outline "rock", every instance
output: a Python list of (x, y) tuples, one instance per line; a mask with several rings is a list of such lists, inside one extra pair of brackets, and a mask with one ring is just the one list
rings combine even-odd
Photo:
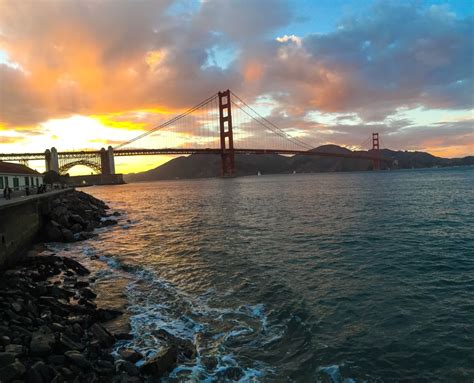
[(11, 342), (11, 341), (10, 337), (6, 336), (0, 336), (0, 345), (4, 346), (10, 344)]
[(58, 323), (53, 323), (49, 326), (52, 331), (59, 332), (63, 332), (65, 331), (65, 327), (62, 325)]
[(74, 236), (73, 232), (71, 230), (64, 228), (62, 228), (61, 231), (63, 237), (66, 242), (74, 242), (75, 239)]
[(7, 352), (0, 352), (0, 366), (5, 366), (9, 364), (11, 364), (15, 361), (16, 355), (15, 353)]
[(113, 219), (107, 219), (102, 221), (101, 226), (105, 226), (103, 227), (115, 225), (118, 223), (117, 220)]
[(50, 383), (53, 378), (55, 374), (53, 370), (42, 361), (38, 361), (29, 369), (27, 373), (28, 379), (28, 383)]
[(17, 360), (15, 362), (5, 366), (4, 365), (0, 365), (0, 382), (5, 383), (9, 382), (16, 378), (20, 378), (25, 372), (26, 371), (25, 367), (22, 363)]
[(91, 326), (90, 330), (98, 341), (100, 342), (100, 344), (106, 347), (110, 347), (111, 346), (115, 343), (115, 339), (107, 330), (97, 323), (96, 323)]
[(238, 381), (242, 378), (244, 374), (241, 368), (235, 366), (231, 366), (224, 369), (220, 369), (218, 373), (217, 380), (220, 381)]
[(177, 358), (178, 351), (175, 346), (166, 347), (153, 357), (145, 362), (140, 368), (140, 373), (148, 374), (160, 377), (169, 372), (175, 367)]
[(117, 360), (115, 363), (115, 368), (116, 372), (124, 372), (132, 376), (138, 376), (140, 372), (138, 368), (132, 363), (124, 360)]
[(143, 381), (141, 378), (134, 376), (125, 375), (121, 375), (120, 378), (121, 379), (116, 381), (118, 382), (123, 383), (139, 383)]
[(66, 359), (64, 355), (51, 355), (49, 356), (48, 357), (48, 362), (49, 364), (58, 365), (62, 365), (64, 364)]
[(140, 353), (134, 350), (130, 349), (120, 349), (119, 352), (120, 357), (126, 361), (133, 363), (135, 363), (142, 359), (143, 359), (143, 355)]
[(23, 355), (24, 351), (24, 349), (23, 345), (19, 344), (10, 344), (6, 346), (5, 347), (5, 352), (8, 353), (14, 354), (15, 356), (19, 356)]
[(30, 353), (35, 356), (40, 356), (49, 354), (55, 341), (54, 334), (48, 329), (44, 329), (32, 334), (32, 338), (30, 344)]
[(62, 333), (61, 333), (58, 340), (55, 345), (56, 349), (64, 352), (65, 351), (80, 351), (84, 348), (81, 344), (76, 342), (71, 339), (66, 335)]
[(78, 289), (82, 288), (89, 287), (89, 282), (85, 281), (77, 281), (74, 286), (76, 288), (80, 288)]
[(55, 242), (60, 241), (62, 238), (62, 233), (60, 229), (58, 224), (53, 224), (54, 221), (51, 221), (46, 225), (45, 230), (46, 236), (48, 240)]
[(80, 215), (76, 214), (73, 214), (69, 216), (69, 221), (74, 224), (78, 224), (82, 226), (86, 226), (87, 224), (85, 221)]
[(16, 302), (13, 302), (11, 306), (15, 312), (20, 313), (22, 310), (22, 305)]
[(73, 364), (82, 369), (86, 369), (91, 368), (91, 364), (86, 358), (84, 355), (76, 351), (69, 351), (65, 353), (66, 358), (72, 362)]
[(215, 369), (218, 363), (218, 361), (215, 357), (211, 356), (203, 356), (205, 357), (201, 357), (201, 363), (205, 366), (207, 370), (211, 371)]
[(161, 330), (156, 331), (156, 335), (165, 340), (169, 344), (174, 346), (178, 349), (178, 353), (181, 359), (185, 358), (189, 359), (194, 358), (196, 353), (196, 349), (194, 345), (191, 341), (177, 337), (171, 334), (163, 329), (159, 329)]
[(123, 313), (122, 311), (111, 309), (103, 309), (99, 308), (96, 312), (96, 317), (100, 320), (98, 321), (104, 322), (109, 321), (118, 317), (122, 315)]
[(75, 234), (80, 232), (84, 229), (83, 228), (80, 224), (76, 223), (74, 224), (70, 227), (70, 230)]
[(90, 300), (96, 298), (97, 296), (93, 291), (88, 288), (82, 288), (80, 291), (81, 296), (83, 296), (85, 298)]
[(63, 261), (66, 267), (76, 272), (78, 275), (83, 276), (90, 274), (90, 272), (82, 265), (78, 262), (70, 258), (63, 258)]

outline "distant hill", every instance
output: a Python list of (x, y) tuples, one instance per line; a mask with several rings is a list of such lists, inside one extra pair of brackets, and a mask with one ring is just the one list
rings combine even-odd
[[(371, 160), (330, 157), (322, 157), (311, 155), (296, 155), (290, 157), (271, 154), (267, 155), (236, 155), (236, 176), (254, 175), (259, 171), (263, 174), (291, 173), (294, 171), (298, 173), (328, 172), (341, 171), (357, 171), (372, 170), (372, 164)], [(221, 161), (219, 155), (195, 154), (186, 157), (178, 157), (158, 167), (144, 172), (123, 175), (126, 182), (133, 182), (162, 180), (219, 177), (221, 170)], [(474, 156), (450, 159), (442, 158), (423, 152), (394, 151), (384, 148), (381, 152), (381, 157), (394, 159), (393, 168), (421, 168), (474, 165)], [(320, 152), (345, 154), (358, 153), (367, 155), (370, 151), (359, 151), (353, 152), (348, 149), (334, 145), (325, 145), (311, 150)], [(382, 169), (387, 167), (382, 163)]]

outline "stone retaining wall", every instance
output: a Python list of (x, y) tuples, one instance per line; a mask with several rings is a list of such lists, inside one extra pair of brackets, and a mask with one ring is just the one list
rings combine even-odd
[(70, 193), (73, 189), (53, 191), (48, 193), (4, 201), (0, 205), (0, 271), (6, 266), (16, 263), (38, 236), (42, 229), (45, 222), (44, 216), (48, 214), (50, 210), (51, 201), (64, 193)]

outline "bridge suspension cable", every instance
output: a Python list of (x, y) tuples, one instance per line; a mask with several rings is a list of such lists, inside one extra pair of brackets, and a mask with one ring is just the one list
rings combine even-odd
[(121, 148), (150, 135), (155, 132), (171, 125), (191, 114), (197, 110), (202, 108), (213, 101), (217, 100), (217, 93), (210, 97), (193, 107), (189, 109), (183, 113), (159, 125), (132, 139), (118, 145), (114, 147), (114, 150)]
[(273, 132), (279, 136), (291, 142), (299, 147), (303, 148), (307, 150), (313, 149), (313, 146), (306, 143), (299, 139), (292, 136), (264, 117), (259, 114), (255, 109), (250, 106), (237, 95), (231, 91), (231, 94), (242, 104), (240, 105), (233, 101), (232, 104), (238, 108), (254, 121), (255, 121), (265, 128)]

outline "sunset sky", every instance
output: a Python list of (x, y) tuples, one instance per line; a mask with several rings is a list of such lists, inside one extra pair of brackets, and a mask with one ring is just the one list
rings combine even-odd
[[(0, 0), (0, 152), (42, 151), (55, 145), (60, 151), (114, 145), (138, 135), (181, 112), (220, 90), (232, 89), (280, 127), (307, 138), (314, 146), (331, 143), (357, 148), (374, 131), (380, 132), (385, 146), (392, 149), (419, 150), (446, 157), (474, 156), (474, 2), (470, 0), (449, 1), (295, 0), (180, 0), (113, 0)], [(117, 158), (117, 169), (120, 173), (154, 168), (168, 158)]]

